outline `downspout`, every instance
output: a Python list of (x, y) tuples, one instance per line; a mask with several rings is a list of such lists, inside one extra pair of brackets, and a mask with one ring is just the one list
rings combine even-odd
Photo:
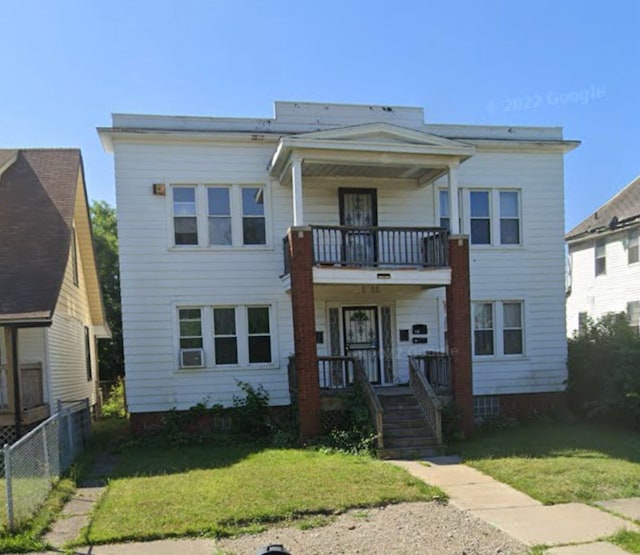
[(21, 402), (20, 379), (18, 355), (18, 328), (13, 326), (9, 326), (11, 355), (14, 391), (14, 411), (15, 419), (16, 439), (20, 439), (22, 436), (22, 409)]

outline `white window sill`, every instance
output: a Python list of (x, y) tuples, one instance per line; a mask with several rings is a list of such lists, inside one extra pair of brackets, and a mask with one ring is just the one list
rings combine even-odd
[(489, 355), (485, 356), (472, 356), (472, 363), (481, 362), (491, 363), (504, 362), (525, 362), (530, 361), (530, 358), (525, 355)]
[(525, 250), (524, 244), (512, 245), (484, 245), (486, 244), (475, 245), (470, 243), (469, 246), (470, 250), (483, 250), (500, 251), (504, 251)]
[(176, 368), (175, 373), (180, 374), (187, 374), (197, 372), (218, 372), (231, 371), (235, 372), (240, 371), (265, 370), (276, 370), (281, 369), (281, 365), (274, 363), (267, 364), (236, 365), (203, 366), (197, 367)]
[(202, 247), (194, 245), (186, 245), (182, 246), (175, 246), (167, 248), (168, 252), (257, 252), (263, 252), (274, 251), (275, 249), (273, 245), (258, 245), (236, 246), (214, 246)]

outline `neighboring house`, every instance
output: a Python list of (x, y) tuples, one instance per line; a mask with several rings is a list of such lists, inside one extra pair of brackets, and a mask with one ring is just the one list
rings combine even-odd
[(53, 413), (58, 402), (88, 399), (94, 406), (98, 381), (95, 338), (108, 337), (96, 267), (81, 155), (78, 149), (17, 149), (0, 151), (0, 362), (0, 431), (3, 441), (10, 440)]
[[(473, 416), (488, 416), (503, 410), (524, 411), (555, 402), (566, 388), (566, 336), (564, 322), (563, 155), (579, 143), (562, 140), (562, 129), (425, 124), (422, 108), (276, 102), (274, 119), (114, 115), (112, 127), (98, 129), (105, 149), (115, 155), (127, 401), (135, 429), (153, 425), (161, 414), (175, 407), (182, 410), (203, 401), (229, 406), (238, 390), (236, 379), (265, 386), (273, 406), (290, 404), (290, 388), (297, 397), (303, 436), (318, 432), (319, 397), (327, 390), (346, 386), (361, 367), (380, 394), (383, 387), (407, 383), (415, 371), (428, 365), (431, 388), (452, 395), (462, 412), (466, 430), (473, 425)], [(291, 377), (287, 372), (290, 355), (293, 359)]]
[(566, 234), (569, 260), (569, 275), (567, 297), (567, 331), (569, 335), (582, 329), (588, 318), (595, 320), (610, 312), (627, 312), (631, 325), (637, 328), (640, 323), (640, 256), (639, 249), (640, 227), (640, 177), (638, 177), (587, 218)]

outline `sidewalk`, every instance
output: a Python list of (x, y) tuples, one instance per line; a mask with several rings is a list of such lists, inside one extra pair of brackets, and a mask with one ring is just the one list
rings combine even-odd
[[(625, 551), (609, 543), (596, 541), (612, 535), (622, 529), (640, 531), (640, 527), (629, 521), (594, 507), (579, 503), (572, 503), (546, 506), (526, 495), (472, 468), (460, 463), (454, 457), (436, 457), (426, 462), (412, 461), (390, 461), (427, 483), (440, 487), (449, 497), (449, 502), (454, 506), (478, 516), (509, 535), (527, 545), (562, 546), (566, 544), (582, 544), (550, 549), (549, 555), (572, 555), (576, 554), (595, 555), (626, 555)], [(608, 503), (612, 510), (632, 519), (640, 508), (640, 499)]]

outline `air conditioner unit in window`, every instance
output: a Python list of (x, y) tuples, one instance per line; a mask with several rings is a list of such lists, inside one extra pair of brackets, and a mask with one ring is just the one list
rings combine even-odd
[(182, 368), (199, 367), (204, 366), (204, 353), (202, 348), (190, 348), (188, 349), (181, 349), (180, 354), (180, 364)]

